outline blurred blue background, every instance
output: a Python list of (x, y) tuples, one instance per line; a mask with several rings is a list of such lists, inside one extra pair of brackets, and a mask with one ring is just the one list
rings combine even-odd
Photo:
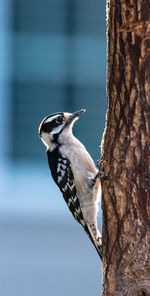
[(1, 137), (0, 152), (0, 264), (0, 292), (2, 296), (28, 296), (93, 295), (100, 295), (102, 274), (100, 261), (94, 248), (78, 223), (74, 221), (50, 175), (44, 146), (38, 137), (37, 131), (40, 121), (48, 114), (59, 111), (72, 112), (82, 108), (87, 108), (86, 112), (75, 125), (74, 133), (85, 145), (95, 161), (100, 157), (100, 143), (104, 127), (106, 107), (105, 89), (106, 63), (105, 28), (105, 1), (79, 0), (0, 0), (0, 7), (0, 133)]

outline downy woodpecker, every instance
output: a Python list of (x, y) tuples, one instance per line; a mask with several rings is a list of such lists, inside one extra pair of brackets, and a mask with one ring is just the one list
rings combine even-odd
[(73, 216), (82, 226), (88, 235), (95, 247), (100, 257), (102, 256), (102, 238), (97, 226), (98, 203), (100, 199), (100, 178), (98, 178), (98, 172), (91, 157), (84, 146), (72, 133), (72, 129), (75, 122), (85, 110), (83, 108), (82, 110), (72, 113), (61, 112), (52, 114), (44, 118), (39, 127), (39, 136), (47, 148), (46, 152), (47, 152), (48, 161), (52, 177), (59, 188)]

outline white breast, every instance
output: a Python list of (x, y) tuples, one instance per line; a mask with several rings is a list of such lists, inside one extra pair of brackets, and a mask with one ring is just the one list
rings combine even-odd
[[(60, 152), (69, 159), (74, 177), (75, 181), (76, 189), (80, 199), (80, 202), (85, 201), (85, 195), (87, 201), (91, 202), (91, 201), (99, 199), (99, 197), (97, 197), (99, 186), (99, 182), (96, 183), (98, 183), (96, 187), (92, 190), (89, 186), (89, 180), (90, 176), (94, 178), (97, 172), (97, 170), (93, 161), (91, 157), (82, 143), (72, 135), (72, 133), (67, 136), (65, 131), (65, 136), (62, 134), (59, 140), (62, 144), (60, 148)], [(63, 138), (63, 143), (61, 142), (62, 140)]]

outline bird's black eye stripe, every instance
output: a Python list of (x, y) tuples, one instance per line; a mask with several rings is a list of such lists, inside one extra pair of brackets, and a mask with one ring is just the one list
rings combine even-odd
[(52, 131), (56, 124), (55, 125), (51, 123), (53, 122), (47, 122), (49, 123), (44, 123), (41, 129), (43, 132), (50, 133)]
[(56, 118), (56, 123), (62, 123), (63, 122), (63, 118), (64, 117), (60, 116)]
[(55, 119), (49, 122), (45, 122), (42, 126), (41, 129), (44, 133), (45, 132), (49, 133), (53, 131), (54, 129), (55, 128), (60, 124), (63, 122), (63, 118), (64, 117), (60, 116)]

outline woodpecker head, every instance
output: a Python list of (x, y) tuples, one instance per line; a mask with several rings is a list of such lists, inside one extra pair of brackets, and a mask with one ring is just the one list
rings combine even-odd
[(59, 135), (63, 132), (72, 132), (72, 129), (73, 125), (80, 115), (86, 111), (87, 110), (83, 109), (81, 110), (73, 113), (61, 112), (52, 114), (44, 118), (41, 123), (39, 127), (39, 135), (44, 144), (46, 145), (48, 149), (53, 150), (53, 149), (56, 145), (56, 143), (58, 140)]

